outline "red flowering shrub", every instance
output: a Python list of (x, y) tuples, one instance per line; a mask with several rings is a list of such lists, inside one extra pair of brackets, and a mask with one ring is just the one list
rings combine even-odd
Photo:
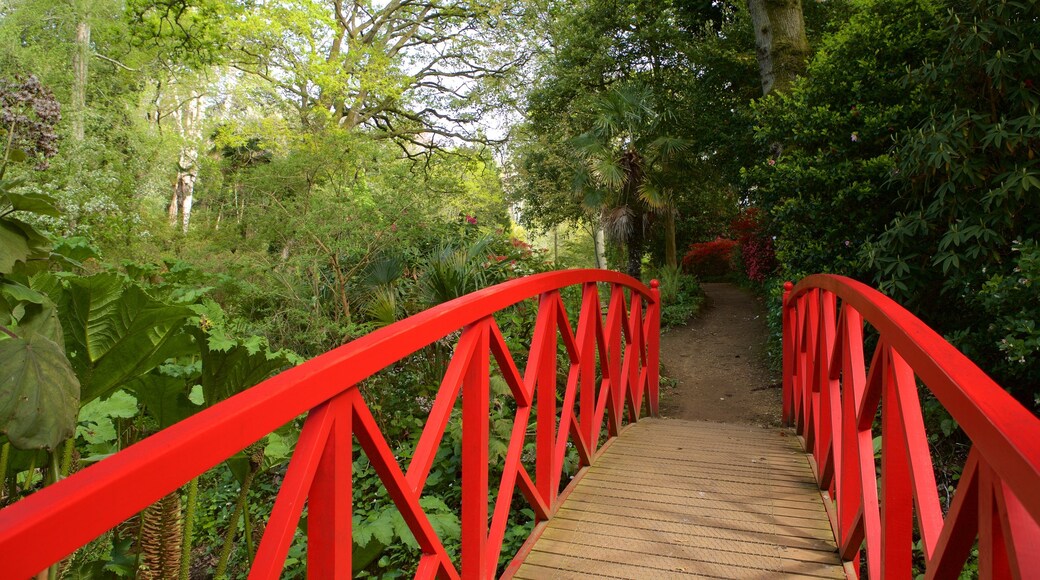
[(765, 281), (776, 270), (777, 266), (772, 238), (765, 234), (759, 209), (752, 207), (742, 211), (738, 217), (734, 219), (731, 225), (739, 243), (741, 260), (749, 280), (760, 283)]
[(737, 245), (737, 241), (720, 237), (712, 241), (691, 244), (682, 261), (684, 271), (700, 277), (709, 277), (726, 275), (730, 270), (730, 263), (733, 250)]

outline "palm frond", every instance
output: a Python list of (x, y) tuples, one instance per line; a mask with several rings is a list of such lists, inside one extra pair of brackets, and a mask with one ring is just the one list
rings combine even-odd
[(602, 215), (601, 222), (606, 236), (614, 241), (621, 242), (628, 240), (635, 231), (636, 225), (635, 212), (627, 206), (618, 206), (605, 211)]
[(585, 195), (587, 191), (595, 187), (591, 176), (587, 167), (583, 165), (575, 169), (571, 182), (572, 191), (574, 191), (579, 197)]
[(692, 143), (686, 139), (675, 137), (664, 136), (654, 139), (648, 146), (657, 152), (658, 156), (666, 159), (675, 155), (686, 153), (692, 147)]
[(597, 153), (603, 149), (603, 144), (601, 139), (591, 131), (580, 134), (570, 139), (569, 143), (580, 156), (587, 157), (588, 155)]
[(600, 210), (606, 202), (607, 196), (607, 192), (601, 189), (595, 187), (584, 190), (581, 200), (583, 206), (590, 210)]
[(651, 180), (647, 179), (642, 182), (639, 187), (639, 194), (641, 199), (650, 207), (654, 209), (659, 209), (668, 206), (670, 202), (666, 192)]
[(398, 298), (397, 291), (391, 287), (387, 286), (379, 286), (373, 290), (366, 305), (366, 313), (373, 322), (378, 326), (387, 326), (397, 321), (398, 317)]
[(367, 269), (365, 280), (368, 286), (388, 286), (392, 284), (403, 276), (405, 266), (403, 260), (395, 256), (382, 256), (373, 261)]
[(622, 164), (613, 158), (605, 157), (590, 160), (591, 165), (591, 173), (599, 182), (610, 188), (618, 188), (623, 185), (626, 177), (625, 169)]

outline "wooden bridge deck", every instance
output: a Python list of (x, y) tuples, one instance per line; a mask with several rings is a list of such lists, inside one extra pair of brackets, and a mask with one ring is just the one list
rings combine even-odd
[(700, 422), (648, 419), (631, 426), (604, 453), (585, 474), (542, 533), (515, 578), (663, 578), (676, 577), (755, 578), (794, 577), (845, 578), (821, 497), (806, 457), (796, 437), (785, 430)]

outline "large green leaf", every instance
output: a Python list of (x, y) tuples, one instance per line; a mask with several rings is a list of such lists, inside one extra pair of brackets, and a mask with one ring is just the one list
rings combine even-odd
[(84, 402), (107, 394), (146, 374), (168, 359), (197, 352), (189, 335), (183, 331), (192, 311), (185, 307), (168, 305), (153, 299), (138, 287), (113, 274), (99, 274), (94, 276), (69, 280), (64, 307), (66, 344), (75, 369), (83, 384), (82, 398)]
[(44, 336), (59, 345), (64, 351), (63, 331), (56, 306), (47, 299), (44, 303), (40, 304), (29, 303), (24, 305), (24, 313), (18, 323), (17, 332), (21, 337), (26, 338), (38, 334)]
[(56, 217), (60, 215), (60, 211), (56, 206), (54, 198), (46, 194), (35, 192), (8, 192), (0, 195), (0, 208), (7, 207), (11, 208), (11, 211), (23, 211)]
[(0, 219), (0, 274), (8, 274), (12, 272), (16, 263), (25, 261), (30, 253), (29, 242), (20, 229), (10, 220)]
[(7, 435), (13, 446), (22, 449), (52, 449), (73, 434), (79, 405), (80, 385), (61, 347), (42, 334), (32, 334), (27, 338), (11, 339), (0, 342), (0, 431)]
[(131, 395), (123, 391), (118, 391), (105, 399), (96, 399), (83, 405), (78, 413), (76, 435), (91, 445), (109, 443), (117, 441), (117, 432), (113, 419), (119, 418), (126, 419), (134, 417), (138, 414), (138, 401)]
[(127, 388), (133, 391), (137, 398), (157, 421), (159, 429), (164, 429), (192, 415), (200, 410), (200, 406), (192, 402), (188, 396), (187, 382), (184, 378), (150, 374), (130, 382)]
[(207, 336), (199, 329), (195, 329), (196, 340), (202, 353), (202, 371), (201, 380), (205, 405), (210, 406), (259, 383), (270, 376), (275, 372), (292, 365), (285, 356), (278, 353), (270, 353), (266, 348), (252, 349), (247, 345), (239, 344), (229, 347), (224, 344), (216, 345), (210, 343)]

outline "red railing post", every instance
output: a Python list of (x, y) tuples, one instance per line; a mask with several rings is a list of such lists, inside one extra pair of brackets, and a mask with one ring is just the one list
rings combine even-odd
[(462, 426), (464, 443), (462, 447), (462, 499), (461, 528), (462, 575), (466, 578), (485, 578), (488, 569), (486, 543), (488, 535), (488, 467), (489, 423), (489, 367), (490, 345), (487, 320), (483, 320), (468, 327), (464, 332), (478, 332), (478, 341), (474, 355), (466, 372), (462, 389)]
[(577, 338), (580, 358), (579, 426), (590, 455), (595, 451), (598, 428), (594, 423), (596, 404), (596, 378), (595, 367), (597, 347), (597, 330), (601, 325), (601, 308), (599, 303), (598, 290), (596, 283), (590, 283), (583, 286), (582, 310), (579, 319)]
[(782, 334), (782, 399), (783, 403), (782, 418), (785, 424), (790, 425), (794, 424), (794, 388), (793, 381), (795, 348), (794, 339), (794, 305), (790, 303), (790, 295), (793, 288), (792, 282), (788, 281), (784, 283), (781, 314)]
[(661, 300), (658, 280), (654, 279), (650, 283), (652, 302), (648, 307), (646, 316), (649, 320), (649, 330), (647, 334), (648, 348), (647, 360), (648, 374), (647, 372), (650, 407), (651, 416), (659, 416), (659, 384), (660, 362), (660, 332)]
[(540, 297), (538, 320), (535, 330), (535, 339), (541, 347), (536, 354), (532, 349), (532, 357), (536, 357), (529, 361), (528, 372), (531, 372), (531, 364), (535, 365), (536, 387), (535, 398), (537, 406), (536, 445), (536, 484), (539, 492), (547, 505), (552, 505), (558, 492), (558, 482), (554, 481), (554, 467), (557, 395), (556, 359), (557, 349), (557, 339), (556, 310), (558, 302), (558, 292), (549, 292)]
[(352, 392), (334, 398), (329, 404), (333, 422), (322, 452), (309, 493), (307, 526), (308, 544), (307, 560), (309, 576), (314, 578), (347, 579), (352, 578), (352, 430), (353, 406), (349, 398)]

